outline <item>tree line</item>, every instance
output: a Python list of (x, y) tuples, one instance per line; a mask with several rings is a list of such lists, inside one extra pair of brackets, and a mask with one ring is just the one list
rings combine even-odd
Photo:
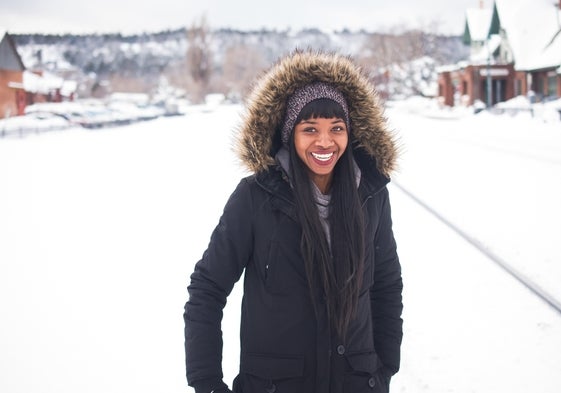
[(164, 85), (182, 91), (192, 102), (201, 102), (207, 93), (222, 93), (234, 100), (241, 99), (249, 89), (255, 77), (281, 56), (297, 48), (338, 51), (355, 57), (368, 72), (383, 96), (388, 98), (424, 93), (424, 88), (436, 79), (436, 66), (454, 63), (466, 57), (468, 51), (459, 36), (445, 36), (427, 30), (396, 28), (388, 32), (351, 32), (346, 29), (329, 35), (314, 28), (297, 31), (283, 30), (240, 31), (228, 29), (211, 30), (205, 18), (200, 18), (185, 28), (155, 33), (126, 36), (118, 34), (82, 35), (13, 35), (19, 51), (26, 53), (23, 57), (28, 68), (47, 70), (79, 82), (81, 97), (100, 97), (113, 91), (154, 93)]

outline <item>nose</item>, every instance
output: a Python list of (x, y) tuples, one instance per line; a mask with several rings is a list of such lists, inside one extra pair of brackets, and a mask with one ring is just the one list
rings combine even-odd
[(329, 131), (319, 131), (317, 135), (316, 144), (319, 148), (326, 149), (332, 146), (334, 142)]

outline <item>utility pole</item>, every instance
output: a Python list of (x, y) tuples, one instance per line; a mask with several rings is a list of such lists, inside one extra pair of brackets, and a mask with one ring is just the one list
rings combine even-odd
[(486, 79), (487, 89), (487, 108), (490, 108), (492, 105), (492, 87), (491, 66), (491, 56), (489, 43), (490, 37), (488, 36), (486, 40), (487, 52), (488, 52), (487, 61), (487, 71)]

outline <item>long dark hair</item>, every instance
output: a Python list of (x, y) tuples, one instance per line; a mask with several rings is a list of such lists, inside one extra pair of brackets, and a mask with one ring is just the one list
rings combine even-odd
[[(318, 286), (326, 300), (328, 319), (341, 338), (344, 339), (350, 322), (355, 315), (362, 281), (364, 261), (364, 220), (357, 188), (351, 140), (350, 135), (346, 150), (334, 168), (328, 217), (331, 244), (329, 244), (320, 219), (309, 175), (306, 166), (298, 156), (295, 149), (292, 136), (289, 147), (291, 175), (298, 215), (302, 228), (301, 249), (305, 264), (312, 299), (316, 308), (316, 293)], [(345, 115), (340, 105), (329, 99), (320, 99), (311, 102), (302, 109), (295, 123), (312, 118), (338, 118), (345, 119)]]

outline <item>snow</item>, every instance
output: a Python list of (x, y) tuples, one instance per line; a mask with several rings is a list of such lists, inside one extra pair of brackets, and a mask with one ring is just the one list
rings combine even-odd
[(37, 112), (35, 113), (30, 113), (24, 116), (15, 116), (8, 119), (0, 119), (0, 137), (22, 137), (30, 133), (34, 133), (50, 131), (58, 131), (70, 127), (71, 125), (69, 121), (60, 116), (47, 112)]
[(127, 97), (123, 95), (113, 100), (104, 101), (93, 99), (87, 99), (72, 101), (39, 103), (30, 105), (25, 108), (26, 115), (13, 117), (5, 119), (0, 119), (0, 136), (22, 136), (28, 133), (33, 133), (45, 130), (52, 130), (57, 128), (63, 119), (70, 125), (78, 125), (88, 128), (98, 128), (131, 123), (146, 120), (151, 120), (160, 116), (178, 114), (178, 108), (165, 107), (148, 104), (136, 104), (141, 97), (135, 96)]
[(482, 47), (470, 56), (470, 62), (478, 64), (485, 64), (488, 62), (493, 61), (493, 55), (499, 48), (502, 42), (501, 36), (496, 34), (492, 34)]
[(150, 98), (148, 94), (144, 93), (132, 93), (116, 92), (109, 95), (108, 100), (112, 102), (122, 102), (139, 105), (146, 105), (150, 103)]
[(24, 70), (22, 78), (22, 83), (14, 82), (8, 82), (9, 87), (24, 89), (26, 92), (35, 93), (46, 95), (53, 93), (58, 89), (61, 95), (65, 97), (69, 97), (76, 91), (77, 85), (77, 81), (65, 80), (49, 72), (44, 72), (40, 75), (34, 72)]
[(561, 12), (559, 18), (560, 24), (559, 31), (552, 42), (548, 44), (538, 59), (534, 62), (532, 66), (534, 69), (554, 67), (561, 64)]
[[(224, 105), (212, 108), (194, 107), (184, 116), (166, 117), (122, 127), (93, 130), (73, 128), (20, 138), (0, 138), (0, 312), (3, 318), (0, 327), (0, 391), (14, 393), (185, 392), (182, 310), (190, 273), (202, 254), (226, 200), (243, 174), (232, 153), (232, 132), (239, 123), (239, 107)], [(403, 192), (404, 188), (561, 300), (561, 249), (557, 246), (561, 235), (561, 136), (559, 120), (548, 122), (522, 114), (514, 116), (445, 111), (445, 115), (437, 117), (438, 108), (413, 100), (390, 105), (387, 115), (403, 149), (399, 170), (390, 186), (394, 225), (404, 276), (404, 335), (401, 372), (392, 380), (392, 392), (469, 393), (505, 392), (514, 393), (557, 393), (561, 384), (561, 315), (540, 300)], [(231, 383), (238, 366), (238, 329), (241, 284), (236, 286), (224, 313), (224, 369), (226, 382)]]
[[(557, 9), (559, 1), (545, 0), (494, 0), (499, 16), (501, 25), (505, 30), (515, 58), (515, 66), (517, 70), (528, 70), (554, 67), (561, 62), (561, 52), (554, 50), (559, 48), (558, 43), (549, 51), (545, 50), (560, 29), (560, 18), (561, 12)], [(561, 39), (557, 36), (557, 42)]]
[(472, 41), (484, 41), (487, 39), (493, 13), (493, 9), (489, 8), (484, 9), (480, 8), (473, 9), (471, 8), (466, 10), (466, 22), (468, 26), (470, 35)]
[[(405, 331), (402, 372), (394, 379), (394, 392), (522, 392), (526, 391), (557, 392), (561, 384), (561, 365), (559, 351), (561, 340), (560, 316), (538, 301), (488, 260), (424, 212), (420, 212), (397, 190), (393, 194), (394, 218), (403, 265), (405, 288)], [(390, 117), (403, 142), (402, 170), (394, 180), (487, 247), (561, 300), (561, 289), (558, 284), (561, 278), (561, 252), (557, 244), (561, 234), (561, 161), (558, 153), (561, 148), (560, 123), (542, 123), (523, 116), (495, 116), (485, 113), (448, 122), (425, 119), (401, 112)]]
[(23, 87), (26, 91), (30, 92), (35, 93), (47, 94), (53, 91), (62, 87), (64, 81), (62, 78), (58, 77), (53, 74), (46, 72), (41, 75), (28, 71), (23, 71)]

